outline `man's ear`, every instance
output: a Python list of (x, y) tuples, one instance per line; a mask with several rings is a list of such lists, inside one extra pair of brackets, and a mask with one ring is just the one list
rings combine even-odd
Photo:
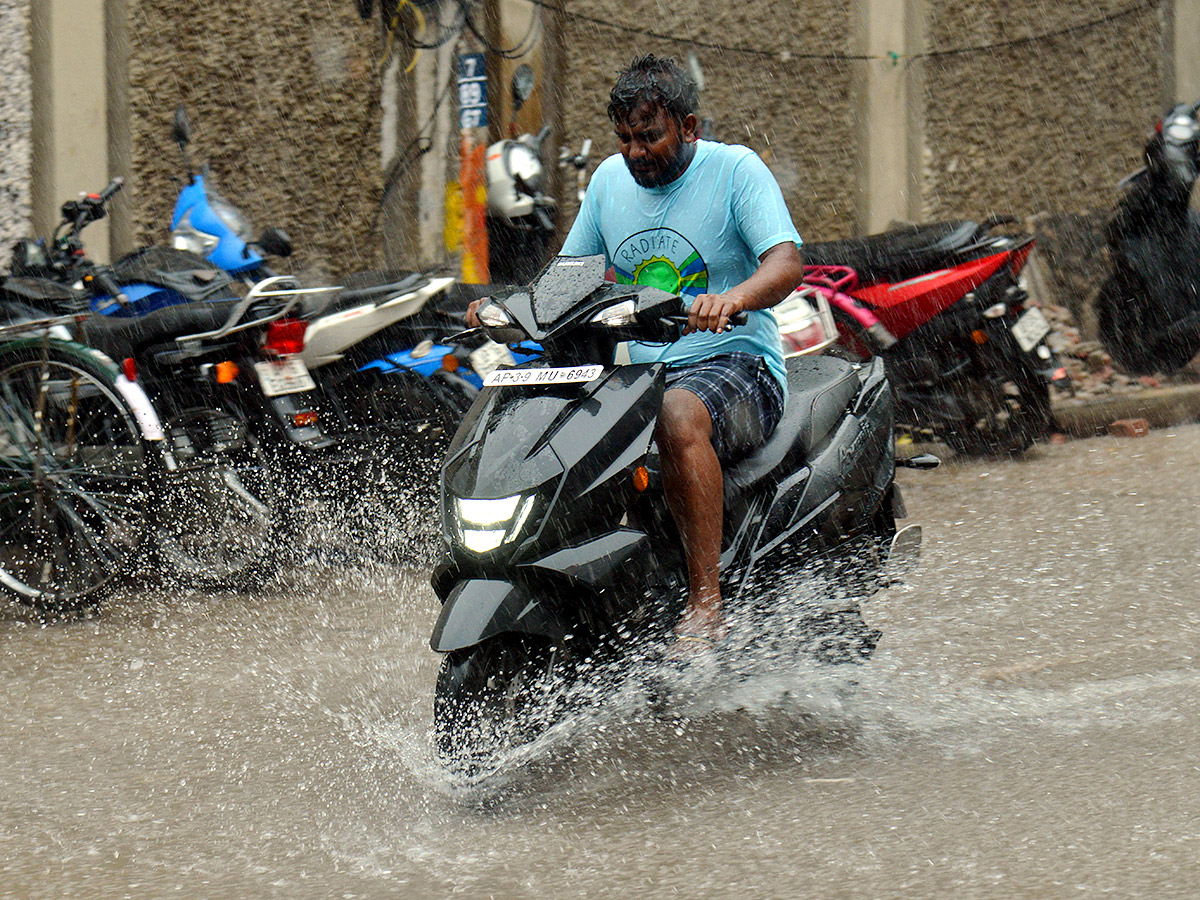
[(682, 137), (685, 142), (690, 143), (694, 143), (698, 138), (699, 121), (695, 114), (688, 114), (682, 121), (680, 127)]

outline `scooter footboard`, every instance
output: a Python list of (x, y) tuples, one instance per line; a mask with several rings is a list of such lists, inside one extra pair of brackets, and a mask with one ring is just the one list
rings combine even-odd
[(514, 632), (538, 635), (561, 641), (569, 633), (567, 624), (546, 604), (535, 601), (524, 587), (508, 581), (481, 579), (468, 579), (457, 584), (446, 598), (430, 640), (431, 649), (438, 652), (448, 652), (471, 646), (503, 632)]

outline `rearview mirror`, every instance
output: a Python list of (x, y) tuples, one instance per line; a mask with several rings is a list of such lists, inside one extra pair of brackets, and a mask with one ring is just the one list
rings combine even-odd
[(181, 148), (190, 143), (191, 131), (190, 122), (184, 106), (181, 104), (175, 108), (174, 114), (173, 139)]
[(293, 253), (293, 247), (289, 237), (281, 228), (270, 227), (265, 229), (256, 243), (266, 254), (282, 258), (287, 258)]
[(531, 66), (523, 62), (515, 71), (512, 80), (512, 90), (514, 113), (520, 109), (532, 94), (536, 83), (536, 76)]

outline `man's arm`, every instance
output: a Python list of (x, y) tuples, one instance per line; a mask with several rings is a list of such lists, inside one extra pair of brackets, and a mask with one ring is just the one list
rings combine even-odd
[(766, 309), (774, 306), (799, 286), (803, 276), (802, 255), (794, 242), (786, 241), (770, 247), (759, 256), (760, 265), (749, 278), (721, 294), (703, 294), (697, 297), (690, 308), (688, 324), (684, 334), (706, 330), (720, 333), (726, 328), (731, 318), (739, 312)]

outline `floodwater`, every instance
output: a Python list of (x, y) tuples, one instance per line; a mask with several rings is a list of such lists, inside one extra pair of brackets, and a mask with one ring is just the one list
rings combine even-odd
[(912, 518), (926, 529), (923, 568), (909, 583), (873, 597), (865, 614), (885, 634), (872, 662), (853, 670), (817, 671), (782, 657), (766, 675), (720, 682), (663, 713), (624, 696), (555, 734), (541, 755), (485, 791), (454, 785), (432, 760), (431, 695), (438, 660), (426, 645), (436, 606), (425, 571), (312, 563), (290, 570), (261, 595), (217, 596), (139, 589), (111, 599), (94, 618), (43, 625), (14, 604), (0, 609), (0, 895), (7, 897), (567, 898), (571, 897), (924, 898), (1192, 897), (1200, 880), (1200, 607), (1197, 598), (1200, 522), (1200, 426), (1135, 439), (1103, 438), (1035, 449), (1025, 460), (975, 462), (900, 475)]

